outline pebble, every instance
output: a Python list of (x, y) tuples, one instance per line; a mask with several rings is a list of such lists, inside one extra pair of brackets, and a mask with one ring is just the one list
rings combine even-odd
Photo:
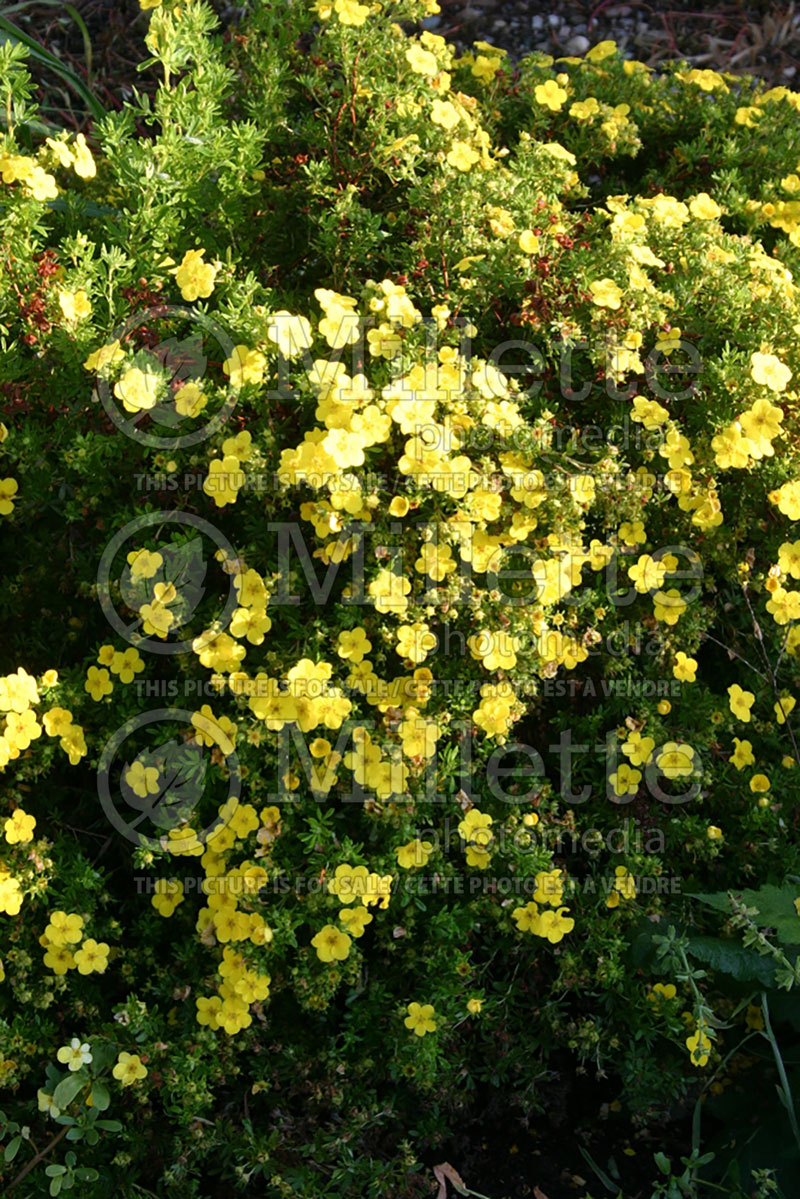
[[(444, 16), (426, 19), (422, 26), (432, 30), (440, 27), (445, 36), (452, 36), (449, 27), (457, 13), (462, 26), (454, 39), (460, 50), (469, 46), (474, 38), (497, 42), (509, 50), (513, 61), (534, 48), (557, 57), (562, 55), (581, 57), (597, 42), (608, 38), (616, 41), (622, 55), (647, 61), (653, 53), (660, 62), (665, 48), (663, 26), (648, 4), (609, 3), (589, 27), (586, 13), (597, 6), (597, 0), (569, 0), (566, 5), (545, 4), (540, 0), (442, 0)], [(754, 63), (746, 68), (774, 83), (800, 80), (800, 39), (794, 37), (782, 47), (780, 57), (768, 42), (756, 55)], [(704, 51), (707, 32), (704, 25), (695, 22), (692, 27), (695, 54)], [(794, 16), (793, 25), (800, 32), (800, 12)], [(778, 0), (771, 0), (771, 7), (778, 8)], [(544, 11), (531, 13), (531, 6)]]
[(577, 35), (570, 38), (565, 45), (565, 52), (569, 55), (574, 55), (576, 56), (585, 54), (590, 47), (590, 43), (588, 38), (582, 35)]

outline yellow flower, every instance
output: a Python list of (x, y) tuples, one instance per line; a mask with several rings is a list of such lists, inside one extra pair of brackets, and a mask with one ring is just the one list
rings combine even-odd
[(645, 397), (638, 395), (633, 398), (633, 409), (630, 418), (635, 422), (642, 423), (646, 430), (653, 430), (657, 428), (667, 420), (669, 416), (668, 410), (656, 402)]
[(121, 347), (120, 340), (116, 339), (110, 343), (101, 347), (89, 355), (83, 364), (85, 369), (92, 371), (100, 372), (108, 365), (124, 360), (125, 354)]
[(348, 934), (355, 938), (360, 938), (364, 933), (366, 926), (374, 920), (367, 908), (363, 907), (345, 908), (341, 909), (338, 915)]
[(746, 1012), (746, 1027), (748, 1031), (759, 1031), (765, 1028), (761, 1006), (749, 1003)]
[(0, 516), (5, 516), (10, 515), (13, 511), (15, 499), (18, 489), (18, 482), (14, 479), (10, 477), (4, 479), (0, 479)]
[(684, 682), (692, 682), (696, 681), (696, 673), (698, 662), (694, 659), (689, 657), (682, 651), (678, 651), (673, 666), (673, 676), (677, 679)]
[(398, 863), (403, 869), (410, 869), (417, 866), (424, 867), (433, 851), (433, 843), (426, 841), (421, 841), (416, 838), (395, 850)]
[(168, 918), (173, 914), (177, 906), (184, 901), (184, 891), (183, 884), (180, 880), (168, 879), (157, 879), (155, 886), (155, 891), (151, 898), (151, 904), (162, 917)]
[(722, 214), (722, 210), (719, 206), (707, 193), (701, 192), (692, 199), (689, 204), (689, 209), (691, 213), (696, 219), (703, 220), (710, 220), (718, 218)]
[(19, 913), (22, 903), (22, 896), (19, 881), (0, 868), (0, 912), (4, 912), (9, 915), (14, 916)]
[(594, 45), (585, 55), (585, 59), (590, 62), (595, 63), (602, 61), (616, 52), (616, 42), (612, 40), (603, 40)]
[(192, 302), (200, 298), (207, 298), (213, 293), (218, 267), (204, 262), (203, 257), (206, 250), (188, 250), (184, 255), (182, 262), (172, 272), (175, 276), (182, 297), (185, 301)]
[(31, 168), (24, 177), (24, 186), (34, 199), (40, 202), (56, 199), (58, 195), (58, 189), (54, 177), (49, 174), (38, 165)]
[(430, 116), (432, 123), (448, 131), (456, 126), (461, 119), (460, 113), (451, 101), (444, 101), (437, 98), (432, 102)]
[(754, 106), (745, 106), (737, 108), (734, 118), (735, 123), (747, 127), (754, 127), (763, 114), (760, 109)]
[(107, 960), (110, 949), (109, 945), (103, 942), (99, 942), (89, 937), (74, 954), (74, 961), (80, 974), (85, 975), (93, 973), (104, 973), (107, 967)]
[(439, 68), (436, 58), (430, 51), (424, 50), (418, 43), (414, 43), (406, 50), (405, 57), (412, 71), (421, 75), (430, 77), (435, 76)]
[(368, 640), (366, 632), (363, 627), (358, 627), (351, 631), (343, 631), (339, 633), (337, 645), (338, 656), (348, 661), (355, 663), (360, 663), (372, 648), (372, 643)]
[(709, 825), (706, 831), (707, 838), (710, 840), (720, 840), (724, 837), (722, 831), (718, 826)]
[(56, 910), (51, 913), (48, 924), (45, 929), (44, 935), (49, 944), (58, 947), (68, 946), (79, 943), (82, 937), (83, 918), (75, 913), (67, 913), (61, 910)]
[(237, 388), (246, 383), (257, 384), (263, 382), (263, 373), (266, 366), (266, 360), (263, 354), (242, 344), (234, 346), (233, 355), (223, 363), (223, 371), (230, 379), (232, 385)]
[(792, 520), (800, 520), (800, 480), (794, 480), (783, 484), (780, 488), (769, 493), (768, 497), (769, 501), (777, 506), (781, 512)]
[(636, 794), (642, 777), (641, 772), (632, 768), (626, 763), (621, 763), (616, 772), (609, 775), (609, 781), (616, 795), (620, 797)]
[(754, 702), (755, 698), (754, 694), (743, 690), (738, 684), (734, 684), (728, 687), (729, 705), (731, 713), (743, 722), (748, 722), (752, 719), (750, 710)]
[(301, 315), (296, 316), (285, 310), (280, 310), (271, 315), (266, 331), (268, 339), (277, 345), (284, 357), (291, 359), (299, 356), (312, 345), (313, 339), (310, 323), (306, 317)]
[(143, 371), (137, 367), (132, 367), (126, 371), (115, 385), (114, 390), (115, 395), (122, 401), (123, 407), (127, 412), (135, 413), (152, 409), (157, 403), (160, 380), (158, 375), (149, 371)]
[(620, 309), (623, 291), (611, 278), (604, 278), (588, 284), (592, 295), (593, 303), (599, 307), (606, 307), (610, 309)]
[(315, 947), (319, 960), (325, 963), (345, 960), (349, 955), (351, 943), (351, 937), (342, 932), (333, 925), (327, 924), (312, 939), (311, 944)]
[(607, 908), (614, 908), (619, 906), (620, 899), (631, 900), (636, 897), (637, 891), (634, 878), (624, 866), (617, 866), (615, 870), (615, 877), (613, 887), (606, 902)]
[(665, 743), (655, 762), (666, 778), (673, 779), (687, 776), (692, 773), (694, 766), (693, 762), (694, 756), (694, 749), (686, 744), (669, 741)]
[(400, 657), (408, 659), (415, 664), (423, 662), (431, 651), (437, 647), (437, 639), (424, 622), (417, 622), (413, 625), (403, 625), (398, 627), (397, 634), (397, 651)]
[(36, 823), (35, 817), (19, 808), (4, 822), (5, 839), (10, 844), (29, 843), (33, 838), (33, 833)]
[(654, 608), (654, 615), (657, 620), (671, 626), (677, 623), (687, 606), (677, 589), (673, 588), (666, 591), (659, 591), (653, 596)]
[(567, 99), (567, 91), (563, 88), (552, 78), (536, 86), (534, 92), (536, 102), (554, 112), (560, 111)]
[(74, 170), (77, 175), (82, 178), (93, 178), (96, 174), (96, 166), (93, 157), (84, 137), (83, 133), (79, 133), (76, 138), (73, 149), (74, 157)]
[(155, 767), (145, 767), (143, 763), (137, 760), (130, 767), (125, 775), (125, 782), (130, 787), (134, 794), (142, 798), (159, 793), (160, 788), (159, 780), (159, 770)]
[(792, 376), (791, 370), (780, 361), (776, 356), (770, 353), (752, 353), (751, 358), (751, 376), (755, 382), (776, 392), (784, 392)]
[(706, 1065), (709, 1059), (709, 1051), (711, 1047), (711, 1041), (705, 1032), (698, 1031), (686, 1038), (685, 1043), (690, 1052), (690, 1056), (693, 1066), (702, 1067)]
[(634, 582), (635, 590), (642, 594), (657, 590), (663, 585), (667, 572), (667, 561), (656, 561), (649, 555), (645, 554), (640, 556), (636, 564), (628, 567), (628, 575)]
[(749, 785), (751, 792), (758, 794), (763, 794), (769, 791), (771, 786), (769, 778), (765, 775), (761, 773), (756, 773), (751, 779)]
[(729, 760), (739, 772), (746, 766), (755, 764), (755, 758), (752, 752), (752, 746), (750, 741), (744, 740), (734, 737), (735, 751)]
[(752, 453), (756, 448), (742, 432), (739, 421), (729, 425), (713, 438), (711, 442), (711, 447), (715, 454), (715, 464), (724, 470), (732, 468), (741, 469), (747, 466)]
[(134, 1084), (145, 1077), (148, 1072), (139, 1055), (122, 1051), (119, 1055), (112, 1072), (114, 1078), (121, 1082), (123, 1086), (129, 1086)]
[(452, 144), (446, 156), (446, 160), (449, 165), (462, 172), (468, 172), (480, 160), (480, 155), (466, 141), (456, 140)]
[(353, 0), (335, 0), (333, 7), (341, 24), (347, 26), (359, 27), (364, 24), (370, 12), (370, 8)]
[(80, 289), (75, 292), (60, 290), (58, 294), (59, 305), (67, 322), (72, 324), (88, 317), (92, 311), (92, 306), (84, 289)]
[(113, 690), (113, 685), (108, 670), (90, 666), (88, 670), (84, 686), (85, 691), (97, 702), (101, 701), (106, 695), (110, 695)]
[(245, 474), (240, 469), (239, 459), (233, 455), (227, 455), (222, 459), (212, 459), (209, 465), (209, 473), (203, 484), (203, 491), (212, 498), (217, 507), (222, 507), (236, 502), (238, 492), (245, 483)]
[(66, 1065), (71, 1072), (75, 1072), (93, 1061), (89, 1043), (81, 1043), (78, 1037), (74, 1037), (68, 1046), (60, 1047), (57, 1053), (57, 1060)]
[(782, 544), (779, 550), (779, 559), (778, 563), (782, 573), (789, 575), (796, 579), (800, 579), (800, 540), (792, 543), (787, 542)]
[(783, 410), (765, 399), (760, 399), (755, 401), (749, 410), (740, 416), (739, 423), (744, 434), (754, 445), (759, 452), (768, 456), (772, 455), (771, 441), (780, 436), (783, 417)]
[(654, 1004), (657, 1011), (660, 1005), (661, 1000), (670, 1001), (676, 997), (677, 991), (674, 984), (664, 984), (659, 982), (654, 985), (647, 996), (648, 1000)]
[(686, 82), (697, 85), (702, 91), (709, 92), (720, 89), (726, 91), (728, 90), (723, 77), (719, 73), (709, 69), (692, 69), (684, 77)]
[(127, 561), (130, 567), (131, 579), (148, 579), (153, 577), (163, 564), (163, 556), (158, 553), (143, 549), (130, 552), (127, 556)]
[(466, 1006), (469, 1013), (473, 1015), (477, 1015), (482, 1011), (483, 1001), (480, 997), (471, 997), (467, 1002)]
[(412, 1001), (407, 1007), (408, 1014), (404, 1020), (405, 1026), (414, 1032), (417, 1036), (421, 1037), (436, 1030), (435, 1010), (433, 1004), (421, 1004)]
[(796, 705), (795, 697), (783, 695), (779, 699), (774, 705), (777, 723), (781, 725), (785, 724), (786, 718), (794, 709)]
[(533, 930), (536, 934), (546, 939), (552, 944), (557, 944), (563, 939), (564, 935), (572, 931), (575, 924), (574, 919), (567, 914), (569, 909), (561, 907), (556, 910), (549, 909), (541, 913), (539, 917), (538, 926)]
[(600, 107), (596, 98), (592, 97), (588, 97), (584, 100), (574, 102), (570, 107), (569, 112), (571, 116), (578, 120), (589, 120), (598, 113)]

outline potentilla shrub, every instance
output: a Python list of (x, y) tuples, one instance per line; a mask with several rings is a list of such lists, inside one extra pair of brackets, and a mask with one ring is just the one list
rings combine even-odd
[(764, 925), (794, 943), (795, 802), (800, 764), (793, 726), (800, 641), (799, 429), (800, 93), (677, 63), (657, 74), (603, 42), (579, 59), (532, 54), (517, 64), (482, 41), (464, 56), (422, 25), (436, 2), (255, 5), (240, 29), (221, 35), (207, 3), (144, 4), (143, 41), (160, 85), (77, 135), (40, 123), (20, 47), (2, 45), (2, 421), (0, 425), (1, 669), (0, 1013), (6, 1177), (21, 1195), (77, 1186), (80, 1194), (207, 1194), (223, 1184), (266, 1195), (427, 1194), (421, 1165), (488, 1085), (512, 1112), (547, 1110), (551, 1055), (609, 1081), (617, 1105), (644, 1120), (699, 1090), (743, 1036), (764, 1027), (760, 1006), (733, 998), (725, 979), (792, 986), (792, 960), (772, 943), (766, 966), (729, 922), (694, 896), (771, 885), (784, 907)]

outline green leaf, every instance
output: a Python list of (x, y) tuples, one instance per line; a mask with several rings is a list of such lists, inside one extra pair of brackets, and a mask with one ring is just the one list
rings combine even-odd
[(6, 1146), (4, 1152), (4, 1159), (7, 1163), (13, 1161), (17, 1154), (21, 1145), (22, 1137), (17, 1134)]
[(727, 914), (731, 914), (731, 906), (727, 891), (717, 893), (689, 893), (689, 898), (696, 899), (715, 909), (723, 912)]
[(689, 937), (688, 951), (691, 955), (715, 969), (743, 982), (755, 982), (762, 986), (769, 987), (773, 985), (776, 967), (774, 962), (732, 940), (708, 936)]
[(97, 1081), (92, 1084), (91, 1096), (93, 1107), (99, 1111), (106, 1111), (110, 1104), (110, 1094), (107, 1088), (103, 1083)]
[(671, 1171), (671, 1160), (663, 1153), (659, 1152), (654, 1155), (654, 1160), (657, 1167), (664, 1175), (668, 1176)]
[[(774, 928), (780, 941), (785, 944), (800, 944), (800, 917), (793, 901), (798, 897), (798, 888), (796, 884), (788, 883), (780, 887), (773, 885), (766, 885), (756, 890), (732, 891), (736, 898), (750, 908), (758, 909), (753, 918), (758, 927)], [(695, 893), (690, 896), (720, 911), (731, 914), (731, 907), (727, 891), (718, 893)]]
[(613, 1193), (619, 1190), (617, 1186), (594, 1160), (588, 1152), (582, 1146), (578, 1145), (578, 1149), (584, 1159), (594, 1172), (598, 1179), (604, 1187)]
[(115, 1044), (109, 1041), (98, 1038), (97, 1040), (92, 1039), (92, 1070), (95, 1075), (100, 1074), (117, 1058), (117, 1048)]
[(70, 1104), (84, 1086), (87, 1080), (86, 1072), (82, 1070), (69, 1075), (60, 1082), (53, 1093), (53, 1104), (63, 1110)]
[(75, 72), (23, 30), (4, 17), (0, 17), (0, 40), (10, 40), (24, 45), (33, 59), (51, 70), (68, 84), (85, 103), (95, 119), (100, 120), (106, 116), (106, 109)]

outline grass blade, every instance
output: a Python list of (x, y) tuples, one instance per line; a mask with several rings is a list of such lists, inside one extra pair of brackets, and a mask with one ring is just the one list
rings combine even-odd
[[(77, 74), (59, 59), (7, 18), (0, 16), (0, 37), (4, 40), (12, 40), (22, 44), (27, 48), (32, 59), (55, 73), (83, 100), (95, 119), (102, 119), (106, 114), (105, 108)], [(89, 37), (84, 24), (85, 38)], [(64, 8), (72, 8), (65, 4)]]

